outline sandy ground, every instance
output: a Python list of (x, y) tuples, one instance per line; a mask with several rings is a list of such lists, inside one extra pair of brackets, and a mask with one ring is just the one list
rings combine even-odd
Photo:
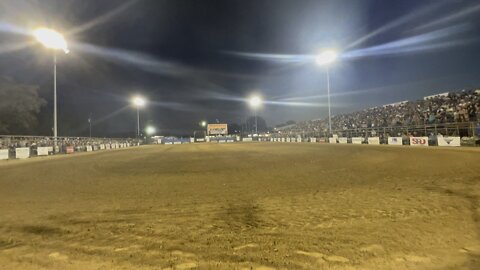
[(249, 143), (243, 144), (202, 144), (153, 146), (49, 158), (0, 162), (0, 269), (264, 269), (459, 269), (480, 270), (480, 149), (452, 149), (349, 145), (330, 145), (298, 143)]

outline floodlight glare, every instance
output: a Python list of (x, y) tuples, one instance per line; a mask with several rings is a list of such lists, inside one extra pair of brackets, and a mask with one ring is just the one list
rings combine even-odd
[(250, 98), (249, 103), (251, 107), (255, 108), (261, 105), (262, 101), (262, 99), (261, 98), (257, 96), (254, 96)]
[(146, 100), (144, 98), (140, 97), (134, 97), (132, 101), (133, 103), (137, 108), (145, 106), (146, 102)]
[(328, 65), (332, 63), (337, 59), (338, 55), (336, 51), (334, 50), (326, 50), (319, 54), (316, 59), (316, 63), (319, 65)]
[(155, 128), (151, 126), (147, 126), (145, 130), (146, 134), (149, 135), (153, 135), (156, 131), (156, 129)]
[(46, 28), (37, 28), (33, 33), (33, 34), (38, 41), (43, 45), (48, 48), (53, 49), (59, 49), (64, 51), (65, 53), (69, 53), (69, 51), (67, 43), (63, 36), (59, 33), (54, 30)]
[(206, 127), (207, 123), (206, 121), (203, 121), (199, 124), (203, 127)]

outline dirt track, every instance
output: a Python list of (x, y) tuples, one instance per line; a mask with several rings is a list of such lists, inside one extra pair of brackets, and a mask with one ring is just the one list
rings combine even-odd
[(476, 269), (480, 269), (480, 151), (476, 149), (452, 149), (349, 145), (253, 143), (249, 144), (209, 144), (154, 146), (24, 161), (0, 162), (0, 269), (252, 269)]

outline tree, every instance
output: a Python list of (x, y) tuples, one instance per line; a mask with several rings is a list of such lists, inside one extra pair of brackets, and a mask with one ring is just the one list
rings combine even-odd
[(0, 134), (28, 134), (34, 132), (38, 124), (37, 116), (41, 108), (47, 102), (38, 95), (38, 86), (17, 83), (10, 79), (0, 77)]
[[(256, 121), (255, 120), (255, 116), (250, 116), (246, 121), (246, 133), (250, 133), (255, 132), (255, 125)], [(266, 122), (262, 117), (258, 116), (257, 115), (258, 132), (266, 132), (268, 129), (266, 123)]]

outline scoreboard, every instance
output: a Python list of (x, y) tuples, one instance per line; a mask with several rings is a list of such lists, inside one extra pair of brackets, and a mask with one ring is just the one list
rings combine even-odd
[(208, 135), (228, 135), (228, 125), (226, 124), (209, 124), (208, 123), (207, 128)]

